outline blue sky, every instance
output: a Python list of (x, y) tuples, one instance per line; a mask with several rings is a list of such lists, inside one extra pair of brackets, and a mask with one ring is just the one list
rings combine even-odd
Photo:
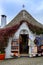
[(7, 16), (7, 23), (8, 23), (20, 12), (23, 8), (22, 6), (24, 3), (25, 7), (24, 9), (28, 11), (36, 20), (43, 24), (43, 0), (0, 0), (0, 23), (1, 21), (1, 15), (3, 14)]

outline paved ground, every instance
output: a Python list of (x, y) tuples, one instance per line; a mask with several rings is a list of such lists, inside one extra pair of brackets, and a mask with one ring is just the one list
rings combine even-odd
[(43, 57), (34, 58), (22, 57), (20, 58), (15, 59), (5, 60), (1, 61), (0, 59), (0, 65), (43, 65)]

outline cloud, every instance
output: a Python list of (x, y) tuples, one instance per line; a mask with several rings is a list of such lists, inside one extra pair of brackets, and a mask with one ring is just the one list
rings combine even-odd
[(14, 3), (19, 4), (23, 4), (28, 2), (28, 0), (3, 0), (5, 1), (1, 0), (1, 3)]
[(42, 11), (43, 9), (43, 0), (38, 0), (38, 3), (34, 3), (33, 6), (34, 9), (32, 9), (36, 11), (33, 13), (38, 13)]
[(37, 8), (38, 12), (39, 11), (43, 10), (43, 1), (41, 1)]
[(14, 17), (22, 9), (22, 6), (24, 4), (25, 5), (25, 8), (28, 12), (30, 12), (33, 16), (38, 16), (36, 18), (38, 18), (38, 20), (40, 20), (43, 21), (42, 19), (42, 16), (41, 19), (40, 18), (39, 16), (40, 16), (40, 14), (41, 14), (41, 16), (43, 15), (43, 13), (41, 14), (41, 12), (43, 12), (43, 0), (0, 0), (0, 16), (1, 14), (6, 14), (9, 22), (12, 19), (12, 17)]

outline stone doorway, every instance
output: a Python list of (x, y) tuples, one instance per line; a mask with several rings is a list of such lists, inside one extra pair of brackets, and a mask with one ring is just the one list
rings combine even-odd
[(28, 34), (20, 34), (20, 47), (19, 45), (20, 54), (28, 54), (29, 49), (28, 42)]

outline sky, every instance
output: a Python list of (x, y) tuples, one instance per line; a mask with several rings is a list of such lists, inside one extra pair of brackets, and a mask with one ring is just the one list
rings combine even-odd
[(43, 24), (43, 0), (0, 0), (0, 26), (1, 24), (1, 15), (6, 15), (7, 17), (7, 24), (19, 13), (22, 9), (23, 11), (23, 5), (24, 3), (25, 7), (24, 9), (28, 11), (36, 20), (42, 24)]

